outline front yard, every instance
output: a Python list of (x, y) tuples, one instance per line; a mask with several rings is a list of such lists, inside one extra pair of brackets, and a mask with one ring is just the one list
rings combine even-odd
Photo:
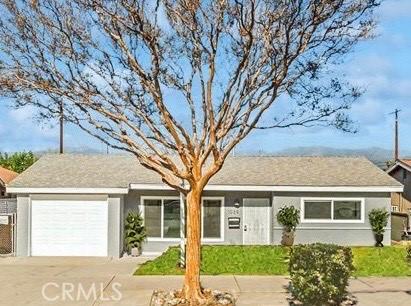
[[(202, 246), (202, 261), (201, 270), (202, 274), (211, 275), (227, 274), (244, 275), (287, 275), (288, 257), (288, 249), (280, 246)], [(379, 248), (371, 247), (353, 247), (354, 263), (356, 270), (353, 276), (411, 276), (411, 265), (406, 260), (406, 252), (405, 247), (395, 246), (390, 247)], [(142, 265), (135, 273), (135, 275), (170, 275), (183, 274), (183, 270), (177, 267), (179, 252), (178, 247), (173, 247), (157, 258)]]

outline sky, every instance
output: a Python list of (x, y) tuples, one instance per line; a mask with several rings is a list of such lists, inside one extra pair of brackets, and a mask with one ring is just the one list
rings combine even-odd
[[(358, 130), (356, 134), (344, 133), (331, 128), (307, 128), (255, 131), (238, 146), (237, 150), (243, 152), (275, 152), (292, 147), (311, 146), (324, 146), (336, 148), (361, 149), (372, 147), (378, 147), (390, 150), (393, 146), (394, 117), (390, 113), (396, 108), (401, 109), (400, 116), (400, 147), (403, 152), (411, 152), (411, 0), (386, 0), (376, 11), (379, 23), (374, 40), (360, 43), (354, 50), (342, 67), (351, 83), (358, 85), (366, 90), (365, 94), (355, 103), (349, 114), (356, 123)], [(26, 150), (37, 151), (57, 150), (59, 135), (57, 122), (41, 123), (35, 118), (36, 110), (30, 107), (14, 110), (2, 100), (0, 104), (0, 152), (10, 152)], [(72, 149), (83, 149), (87, 148), (105, 152), (106, 146), (72, 125), (66, 125), (65, 130), (65, 147)]]

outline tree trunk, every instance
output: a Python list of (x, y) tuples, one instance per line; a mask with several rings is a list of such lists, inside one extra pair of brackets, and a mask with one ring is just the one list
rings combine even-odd
[(194, 189), (187, 194), (187, 219), (186, 236), (187, 240), (186, 249), (186, 267), (184, 285), (184, 290), (185, 298), (189, 300), (191, 305), (197, 305), (204, 301), (204, 297), (200, 283), (200, 278), (201, 234), (201, 198), (202, 190)]

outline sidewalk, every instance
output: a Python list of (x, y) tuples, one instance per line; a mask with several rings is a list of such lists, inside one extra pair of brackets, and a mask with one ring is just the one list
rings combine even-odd
[[(289, 296), (287, 292), (288, 278), (280, 276), (202, 276), (202, 283), (204, 287), (226, 291), (230, 291), (237, 296), (237, 306), (279, 306), (288, 305), (287, 298)], [(352, 294), (358, 298), (359, 305), (364, 306), (377, 306), (381, 305), (386, 306), (407, 306), (411, 305), (411, 278), (397, 278), (360, 278), (351, 280), (349, 290)], [(136, 276), (118, 275), (111, 281), (121, 284), (120, 290), (122, 294), (121, 305), (148, 306), (153, 289), (159, 289), (170, 290), (182, 287), (182, 276)], [(94, 305), (109, 305), (120, 304), (118, 302), (110, 301), (96, 301)], [(103, 293), (109, 295), (113, 293), (109, 289)]]
[[(136, 276), (132, 275), (138, 265), (149, 259), (144, 257), (116, 259), (107, 258), (45, 257), (15, 257), (0, 259), (0, 304), (15, 305), (46, 306), (88, 306), (95, 305), (148, 306), (154, 289), (170, 290), (182, 288), (183, 276)], [(237, 306), (278, 306), (287, 305), (287, 288), (289, 280), (283, 276), (202, 276), (203, 287), (232, 292), (237, 298)], [(358, 298), (360, 306), (411, 306), (411, 277), (395, 278), (360, 278), (351, 280), (349, 290)]]

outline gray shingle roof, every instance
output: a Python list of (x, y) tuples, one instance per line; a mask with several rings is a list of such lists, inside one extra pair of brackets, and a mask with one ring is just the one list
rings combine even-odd
[[(239, 157), (228, 157), (221, 171), (211, 180), (209, 184), (226, 185), (288, 186), (380, 186), (399, 187), (401, 184), (381, 170), (364, 157), (283, 157), (261, 156), (243, 156)], [(161, 184), (161, 180), (157, 174), (141, 166), (133, 156), (123, 155), (89, 155), (66, 154), (62, 155), (45, 155), (31, 167), (15, 179), (8, 187), (43, 188), (105, 188), (128, 187), (130, 183), (141, 184)]]

